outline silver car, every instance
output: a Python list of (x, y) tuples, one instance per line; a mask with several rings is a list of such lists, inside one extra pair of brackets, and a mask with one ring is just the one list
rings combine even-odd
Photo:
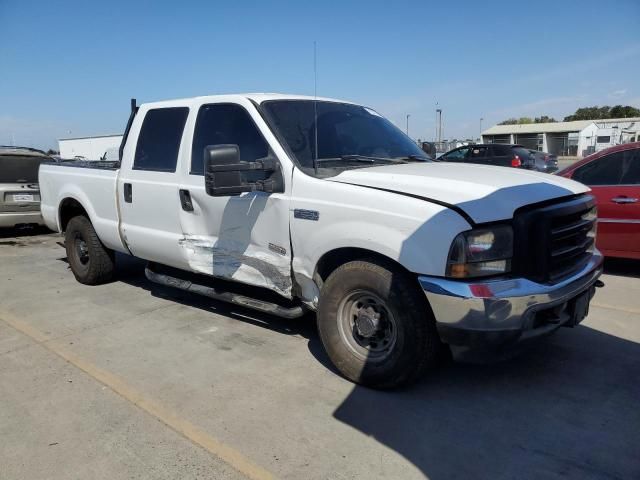
[(40, 150), (22, 147), (0, 146), (0, 227), (13, 227), (27, 225), (44, 225), (40, 210), (40, 194), (38, 182), (38, 173), (40, 162), (53, 160)]

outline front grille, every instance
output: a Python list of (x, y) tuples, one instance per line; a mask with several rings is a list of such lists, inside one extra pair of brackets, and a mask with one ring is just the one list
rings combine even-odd
[(586, 265), (593, 254), (596, 216), (594, 207), (595, 201), (591, 195), (582, 195), (568, 200), (525, 208), (515, 214), (514, 221), (515, 244), (514, 249), (514, 271), (525, 277), (542, 282), (554, 282), (576, 272)]
[(551, 222), (550, 241), (549, 280), (557, 280), (583, 267), (588, 261), (592, 254), (595, 240), (594, 234), (596, 217), (595, 212), (591, 207), (570, 215), (553, 218)]

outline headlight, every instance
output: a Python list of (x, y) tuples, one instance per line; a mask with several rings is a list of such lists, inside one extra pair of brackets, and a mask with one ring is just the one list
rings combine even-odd
[(513, 254), (513, 228), (507, 224), (498, 226), (468, 231), (460, 234), (455, 238), (450, 250), (446, 273), (448, 277), (459, 278), (479, 277), (506, 273), (511, 270), (511, 261)]

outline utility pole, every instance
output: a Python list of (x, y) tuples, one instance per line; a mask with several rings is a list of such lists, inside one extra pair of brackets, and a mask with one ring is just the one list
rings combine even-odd
[(410, 114), (407, 114), (406, 117), (406, 135), (409, 136), (409, 122)]

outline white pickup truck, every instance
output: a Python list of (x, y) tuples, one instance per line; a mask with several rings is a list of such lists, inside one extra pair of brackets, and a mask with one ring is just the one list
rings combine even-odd
[(444, 346), (463, 351), (510, 349), (527, 340), (579, 322), (585, 317), (602, 269), (602, 257), (594, 245), (596, 218), (594, 200), (586, 186), (560, 177), (514, 169), (431, 161), (407, 136), (371, 108), (337, 100), (278, 94), (251, 94), (198, 97), (133, 106), (117, 162), (73, 162), (42, 165), (39, 176), (43, 216), (49, 228), (65, 233), (67, 256), (75, 277), (84, 284), (99, 284), (113, 279), (115, 251), (148, 260), (147, 276), (150, 280), (288, 318), (315, 310), (321, 339), (334, 365), (350, 380), (380, 389), (413, 382), (433, 363)]

